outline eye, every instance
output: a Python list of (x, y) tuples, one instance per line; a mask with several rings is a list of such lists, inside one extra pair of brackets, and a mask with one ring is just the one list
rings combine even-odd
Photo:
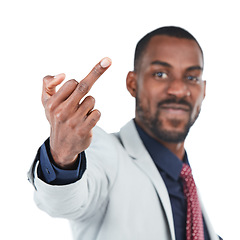
[(186, 79), (191, 82), (196, 82), (196, 83), (200, 81), (200, 78), (196, 76), (187, 76)]
[(153, 75), (154, 77), (163, 79), (167, 79), (168, 78), (168, 74), (164, 72), (155, 72)]

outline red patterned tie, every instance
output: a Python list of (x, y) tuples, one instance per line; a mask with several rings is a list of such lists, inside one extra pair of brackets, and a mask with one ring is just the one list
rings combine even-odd
[(187, 202), (187, 211), (186, 232), (186, 239), (189, 240), (204, 240), (203, 222), (201, 210), (199, 201), (197, 193), (197, 189), (193, 178), (191, 169), (187, 164), (183, 164), (183, 167), (180, 175), (183, 180), (184, 188), (184, 192)]

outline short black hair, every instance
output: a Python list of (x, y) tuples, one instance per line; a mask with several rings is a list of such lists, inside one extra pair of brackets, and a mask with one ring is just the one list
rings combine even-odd
[(203, 52), (201, 46), (193, 35), (184, 29), (179, 27), (173, 26), (165, 26), (167, 27), (162, 27), (154, 30), (145, 35), (137, 44), (136, 46), (134, 60), (134, 71), (136, 72), (138, 69), (141, 59), (142, 56), (151, 38), (157, 35), (164, 35), (172, 37), (181, 38), (192, 40), (194, 40), (198, 45), (203, 57)]

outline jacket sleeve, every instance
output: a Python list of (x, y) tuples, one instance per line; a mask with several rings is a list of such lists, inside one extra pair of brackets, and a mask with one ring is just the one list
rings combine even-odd
[(45, 182), (39, 178), (37, 170), (39, 163), (39, 151), (29, 171), (28, 176), (29, 180), (33, 185), (35, 189), (34, 194), (34, 199), (38, 207), (42, 210), (46, 212), (51, 216), (65, 218), (71, 220), (83, 220), (91, 217), (101, 208), (107, 206), (109, 194), (116, 178), (118, 166), (118, 160), (117, 147), (118, 143), (116, 139), (113, 135), (106, 134), (104, 131), (97, 127), (93, 128), (93, 137), (91, 145), (86, 151), (87, 167), (81, 179), (73, 183), (64, 185), (52, 185)]

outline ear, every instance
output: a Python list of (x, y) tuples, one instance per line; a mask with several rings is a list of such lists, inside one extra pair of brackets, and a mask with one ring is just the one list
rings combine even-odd
[(203, 82), (204, 86), (204, 93), (203, 100), (205, 98), (206, 94), (206, 86), (207, 82), (205, 81)]
[(135, 72), (131, 71), (130, 71), (127, 76), (126, 83), (127, 88), (130, 93), (133, 97), (136, 97), (137, 87), (137, 77)]

